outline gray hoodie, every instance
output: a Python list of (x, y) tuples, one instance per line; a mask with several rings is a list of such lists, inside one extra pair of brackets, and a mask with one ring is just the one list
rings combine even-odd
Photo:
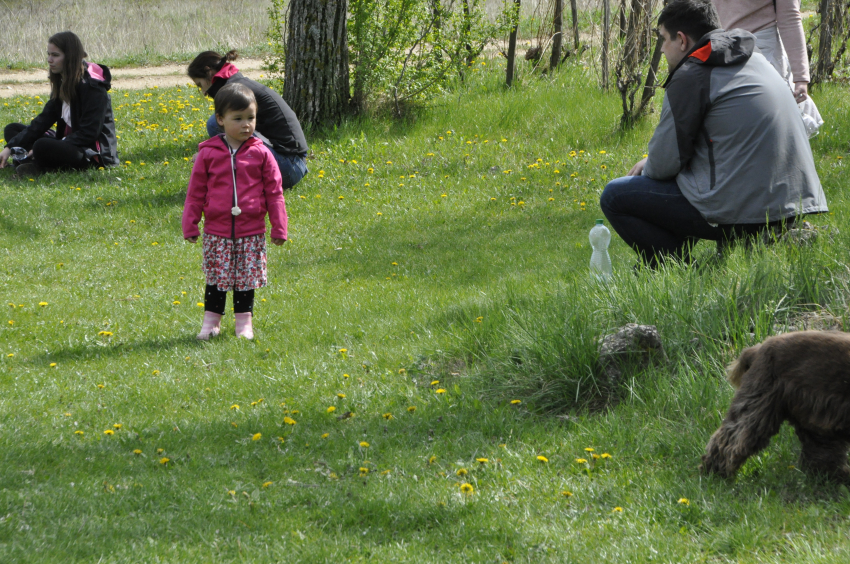
[(659, 124), (650, 142), (644, 175), (657, 180), (675, 179), (683, 194), (708, 222), (720, 224), (758, 224), (798, 215), (828, 211), (799, 109), (788, 86), (761, 53), (755, 52), (755, 36), (741, 29), (723, 30), (717, 29), (703, 36), (689, 55), (671, 72), (665, 85), (666, 92)]

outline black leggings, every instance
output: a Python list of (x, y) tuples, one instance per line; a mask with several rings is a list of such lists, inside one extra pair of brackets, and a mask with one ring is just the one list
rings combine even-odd
[[(42, 169), (47, 170), (74, 169), (79, 170), (89, 168), (93, 164), (86, 160), (84, 152), (74, 145), (52, 137), (44, 136), (35, 141), (32, 148), (34, 161)], [(4, 139), (8, 141), (27, 128), (24, 124), (13, 123), (4, 127)]]
[[(215, 285), (206, 285), (205, 294), (205, 310), (222, 315), (224, 314), (226, 301), (227, 292), (220, 291)], [(233, 291), (233, 305), (234, 313), (252, 313), (254, 301), (254, 289), (246, 291)]]

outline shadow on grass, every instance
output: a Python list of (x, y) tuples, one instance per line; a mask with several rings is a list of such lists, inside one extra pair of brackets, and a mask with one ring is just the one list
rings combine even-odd
[(29, 358), (29, 364), (42, 365), (52, 362), (65, 361), (84, 361), (98, 358), (123, 356), (126, 352), (156, 352), (176, 347), (194, 345), (203, 346), (193, 335), (179, 337), (158, 339), (150, 339), (145, 341), (122, 343), (110, 346), (106, 346), (90, 343), (83, 343)]

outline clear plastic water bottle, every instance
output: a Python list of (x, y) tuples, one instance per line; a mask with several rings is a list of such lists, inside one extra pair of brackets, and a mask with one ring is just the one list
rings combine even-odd
[(608, 250), (611, 238), (610, 230), (603, 224), (603, 219), (597, 219), (596, 224), (591, 230), (589, 236), (590, 243), (593, 249), (592, 255), (590, 261), (590, 272), (593, 277), (604, 282), (610, 280), (612, 273), (612, 265)]

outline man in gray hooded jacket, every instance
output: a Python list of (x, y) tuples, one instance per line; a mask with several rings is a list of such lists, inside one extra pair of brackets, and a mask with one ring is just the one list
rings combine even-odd
[(710, 0), (673, 0), (662, 10), (658, 22), (663, 51), (670, 70), (659, 124), (650, 140), (647, 157), (635, 165), (626, 176), (608, 183), (600, 199), (601, 208), (615, 230), (651, 268), (669, 256), (689, 263), (689, 248), (699, 239), (722, 241), (790, 223), (799, 215), (829, 211), (816, 171), (806, 131), (791, 91), (767, 60), (755, 50), (755, 37), (745, 30), (720, 30), (719, 19)]

